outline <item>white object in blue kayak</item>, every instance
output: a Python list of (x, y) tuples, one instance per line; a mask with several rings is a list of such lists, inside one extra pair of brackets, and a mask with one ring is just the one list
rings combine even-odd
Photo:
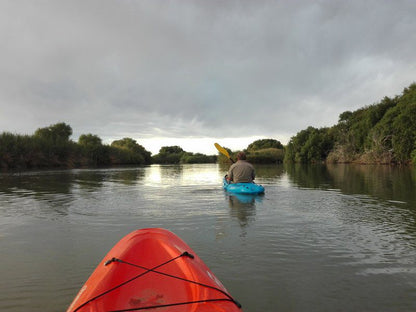
[(229, 183), (224, 176), (223, 181), (223, 188), (228, 192), (238, 194), (246, 194), (251, 195), (256, 194), (260, 194), (264, 193), (265, 190), (263, 186), (259, 184), (253, 183)]

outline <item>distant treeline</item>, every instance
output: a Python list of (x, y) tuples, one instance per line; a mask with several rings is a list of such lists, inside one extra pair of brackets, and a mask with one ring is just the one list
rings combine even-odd
[(209, 156), (199, 153), (191, 153), (184, 151), (181, 147), (177, 146), (165, 146), (160, 149), (158, 154), (154, 155), (152, 158), (153, 163), (164, 164), (168, 164), (191, 163), (214, 163), (218, 160), (216, 155)]
[(293, 136), (285, 149), (285, 161), (293, 162), (312, 163), (316, 162), (347, 163), (353, 162), (357, 163), (400, 164), (416, 163), (416, 84), (414, 83), (403, 91), (402, 95), (393, 98), (385, 97), (379, 103), (362, 108), (352, 112), (348, 111), (342, 113), (339, 117), (339, 122), (332, 127), (320, 128), (309, 127)]
[[(230, 162), (222, 155), (208, 155), (187, 152), (178, 146), (165, 146), (160, 149), (158, 154), (152, 156), (150, 152), (131, 138), (125, 138), (113, 141), (110, 145), (103, 144), (101, 139), (97, 135), (89, 134), (84, 134), (80, 136), (77, 142), (71, 141), (72, 129), (68, 124), (62, 122), (46, 127), (37, 129), (33, 135), (23, 135), (4, 132), (0, 134), (0, 166), (1, 170), (16, 169), (49, 168), (72, 168), (123, 165), (147, 165), (152, 163), (163, 164), (208, 163), (216, 163), (219, 159), (223, 162)], [(283, 146), (279, 141), (272, 139), (254, 141), (245, 151), (249, 154), (249, 160), (255, 163), (272, 163), (283, 162)], [(235, 157), (235, 153), (229, 152)]]
[(110, 146), (102, 144), (102, 140), (97, 136), (92, 134), (84, 134), (80, 136), (77, 143), (69, 139), (72, 134), (72, 128), (68, 125), (64, 123), (58, 123), (47, 127), (37, 129), (33, 135), (22, 135), (6, 132), (0, 133), (0, 167), (3, 169), (13, 169), (48, 168), (59, 167), (70, 168), (90, 166), (99, 166), (129, 164), (149, 164), (151, 161), (151, 153), (147, 151), (133, 139), (129, 138), (113, 141)]
[(218, 160), (216, 155), (208, 156), (202, 154), (185, 152), (179, 146), (161, 147), (159, 154), (152, 157), (150, 152), (131, 138), (125, 138), (113, 141), (110, 145), (103, 144), (101, 139), (97, 135), (89, 134), (84, 134), (79, 137), (78, 142), (71, 141), (72, 128), (63, 122), (37, 129), (33, 135), (22, 135), (6, 132), (0, 133), (0, 168), (4, 170), (13, 169), (52, 168), (69, 168), (124, 165), (145, 165), (153, 163), (169, 164), (184, 163), (214, 163)]
[[(339, 122), (331, 127), (319, 128), (309, 127), (293, 136), (285, 147), (276, 139), (264, 139), (255, 141), (246, 148), (247, 159), (253, 163), (279, 163), (283, 162), (314, 163), (322, 162), (341, 163), (355, 162), (360, 163), (401, 164), (416, 163), (416, 83), (404, 89), (402, 95), (391, 98), (385, 97), (381, 102), (353, 111), (343, 112), (339, 117)], [(166, 164), (231, 162), (222, 154), (208, 156), (198, 153), (188, 153), (178, 146), (164, 146), (154, 156), (132, 138), (125, 138), (115, 141), (106, 146), (98, 136), (91, 134), (81, 135), (76, 143), (70, 139), (72, 128), (63, 122), (47, 127), (37, 129), (33, 135), (21, 135), (4, 132), (0, 134), (0, 168), (4, 170), (17, 168), (22, 169), (60, 167), (71, 168), (91, 166), (130, 165), (145, 165), (153, 163)], [(236, 160), (236, 153), (226, 148), (232, 159)]]

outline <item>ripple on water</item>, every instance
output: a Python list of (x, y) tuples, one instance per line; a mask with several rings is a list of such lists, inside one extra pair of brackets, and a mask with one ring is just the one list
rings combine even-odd
[[(222, 171), (214, 166), (155, 166), (140, 169), (71, 171), (68, 176), (63, 172), (27, 176), (0, 189), (0, 249), (2, 257), (0, 292), (0, 310), (9, 312), (22, 311), (64, 311), (94, 268), (113, 245), (126, 234), (136, 229), (146, 227), (163, 227), (171, 230), (181, 237), (197, 252), (237, 299), (243, 302), (244, 311), (327, 311), (335, 309), (342, 311), (416, 311), (416, 248), (415, 213), (411, 205), (413, 197), (390, 196), (396, 200), (382, 200), (363, 191), (364, 195), (347, 193), (342, 183), (328, 183), (327, 178), (317, 187), (299, 187), (303, 179), (294, 179), (290, 174), (269, 168), (259, 171), (259, 181), (265, 181), (266, 192), (264, 196), (245, 201), (225, 193), (221, 187)], [(305, 185), (316, 185), (311, 181), (306, 181)]]

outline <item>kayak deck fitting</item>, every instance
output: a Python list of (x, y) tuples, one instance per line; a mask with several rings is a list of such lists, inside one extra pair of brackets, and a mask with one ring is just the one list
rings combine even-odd
[(241, 305), (230, 296), (226, 289), (213, 273), (186, 243), (170, 231), (158, 228), (150, 228), (135, 231), (122, 238), (110, 251), (104, 258), (81, 289), (66, 312), (119, 311), (136, 311), (147, 310), (169, 312), (184, 312), (188, 311), (203, 312), (232, 312), (241, 311)]

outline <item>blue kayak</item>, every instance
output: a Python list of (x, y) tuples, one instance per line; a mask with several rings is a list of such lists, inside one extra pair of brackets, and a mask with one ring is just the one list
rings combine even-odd
[(265, 192), (265, 190), (263, 186), (259, 184), (254, 183), (229, 183), (224, 176), (223, 181), (223, 188), (228, 192), (238, 194), (243, 194), (252, 195), (261, 194)]

